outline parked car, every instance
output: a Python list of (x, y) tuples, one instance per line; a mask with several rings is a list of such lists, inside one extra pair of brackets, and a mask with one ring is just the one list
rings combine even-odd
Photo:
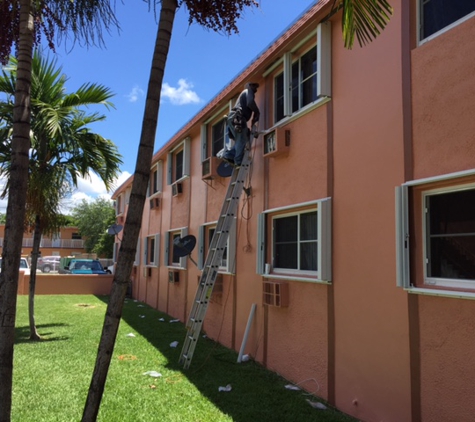
[(59, 269), (59, 265), (61, 257), (59, 256), (44, 256), (46, 257), (42, 257), (38, 258), (37, 267), (37, 269), (44, 273), (48, 273), (52, 271), (56, 271)]
[(68, 265), (63, 268), (62, 273), (67, 274), (110, 274), (110, 271), (105, 270), (99, 260), (87, 259), (72, 259)]
[[(20, 262), (20, 270), (23, 270), (26, 274), (30, 274), (30, 267), (27, 259), (23, 257), (21, 257)], [(0, 258), (0, 272), (1, 270), (2, 258)]]

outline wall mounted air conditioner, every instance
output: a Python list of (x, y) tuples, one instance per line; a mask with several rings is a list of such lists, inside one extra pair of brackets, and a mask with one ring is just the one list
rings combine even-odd
[(204, 180), (208, 179), (212, 179), (218, 176), (217, 172), (217, 168), (219, 164), (220, 160), (216, 157), (208, 157), (207, 159), (202, 162), (202, 179)]
[(150, 199), (150, 209), (158, 209), (160, 206), (160, 198), (157, 197), (155, 198)]
[(289, 306), (289, 287), (287, 282), (275, 281), (263, 281), (263, 304), (265, 305), (277, 307), (285, 307)]
[(264, 136), (263, 149), (264, 147), (263, 156), (266, 157), (274, 157), (282, 154), (288, 152), (290, 145), (290, 129), (281, 128), (277, 128)]
[(176, 182), (172, 184), (172, 195), (175, 197), (179, 195), (183, 192), (183, 187), (181, 182)]
[(179, 270), (169, 270), (168, 273), (168, 279), (169, 283), (178, 283), (180, 280), (180, 274)]

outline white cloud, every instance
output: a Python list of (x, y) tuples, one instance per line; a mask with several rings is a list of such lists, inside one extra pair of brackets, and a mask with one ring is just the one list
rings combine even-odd
[[(91, 177), (86, 179), (82, 178), (78, 178), (78, 187), (69, 197), (64, 199), (61, 203), (61, 212), (65, 214), (70, 214), (72, 208), (79, 204), (84, 200), (88, 202), (93, 202), (96, 198), (101, 197), (108, 199), (110, 199), (114, 191), (132, 175), (130, 173), (125, 171), (120, 174), (113, 185), (112, 191), (108, 192), (106, 189), (104, 184), (96, 174), (91, 174)], [(4, 199), (0, 199), (0, 212), (5, 213), (7, 207), (8, 197)], [(5, 182), (4, 178), (0, 178), (0, 189), (2, 189)]]
[(131, 91), (127, 96), (128, 100), (133, 103), (138, 101), (139, 99), (140, 98), (144, 96), (144, 91), (137, 85), (133, 87)]
[(161, 93), (162, 98), (169, 99), (172, 104), (177, 105), (196, 104), (202, 101), (199, 97), (196, 92), (192, 90), (193, 84), (188, 82), (184, 79), (179, 79), (177, 88), (171, 86), (167, 83), (163, 83)]

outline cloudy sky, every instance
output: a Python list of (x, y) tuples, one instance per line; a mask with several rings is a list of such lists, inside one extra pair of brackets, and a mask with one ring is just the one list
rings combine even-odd
[[(230, 82), (308, 8), (318, 1), (312, 0), (260, 0), (260, 6), (246, 11), (238, 23), (240, 33), (229, 37), (206, 30), (196, 25), (189, 27), (186, 12), (183, 7), (177, 12), (163, 83), (158, 127), (155, 146), (156, 152), (164, 144)], [(110, 139), (117, 145), (123, 157), (122, 173), (115, 186), (120, 186), (134, 171), (154, 44), (156, 36), (157, 24), (153, 12), (149, 12), (146, 2), (117, 2), (116, 11), (121, 27), (121, 32), (104, 33), (105, 48), (73, 46), (65, 42), (56, 48), (55, 57), (64, 74), (69, 78), (66, 86), (68, 92), (76, 91), (82, 84), (92, 82), (108, 86), (115, 94), (112, 100), (114, 108), (96, 110), (107, 115), (106, 121), (93, 125), (93, 130)], [(72, 204), (83, 199), (89, 200), (101, 195), (110, 195), (96, 177), (91, 180), (82, 180), (77, 191), (67, 203)], [(0, 211), (4, 212), (5, 203), (0, 201)]]

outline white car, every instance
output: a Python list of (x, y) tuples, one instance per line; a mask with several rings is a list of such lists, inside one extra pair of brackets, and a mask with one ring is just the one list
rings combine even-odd
[[(22, 257), (20, 260), (20, 270), (24, 271), (25, 273), (29, 275), (30, 273), (30, 267), (27, 259)], [(0, 257), (0, 272), (1, 270), (1, 266), (2, 260)]]

